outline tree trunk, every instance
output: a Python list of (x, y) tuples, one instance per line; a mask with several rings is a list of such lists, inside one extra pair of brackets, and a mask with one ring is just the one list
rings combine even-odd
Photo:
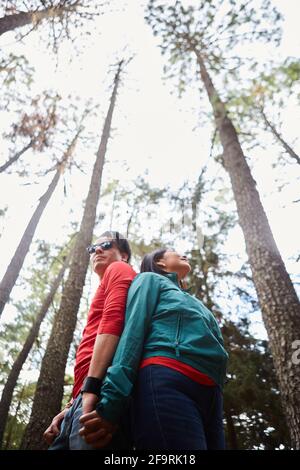
[(260, 113), (263, 118), (265, 124), (267, 129), (270, 129), (272, 133), (275, 138), (283, 147), (288, 154), (300, 165), (300, 157), (281, 136), (275, 127), (269, 120), (266, 115), (263, 109), (259, 109)]
[(66, 269), (70, 261), (71, 252), (66, 258), (57, 276), (54, 280), (51, 286), (48, 294), (44, 300), (35, 321), (30, 330), (27, 338), (22, 349), (14, 363), (10, 372), (3, 390), (0, 405), (0, 448), (1, 448), (6, 424), (15, 386), (16, 386), (22, 368), (35, 341), (38, 336), (40, 326), (46, 315), (62, 280)]
[(5, 171), (8, 167), (18, 160), (28, 149), (32, 147), (33, 143), (33, 141), (30, 141), (28, 145), (18, 152), (12, 157), (7, 160), (1, 167), (0, 165), (0, 173)]
[(8, 450), (11, 444), (11, 442), (14, 426), (17, 420), (17, 416), (19, 412), (21, 405), (25, 389), (25, 385), (24, 385), (21, 391), (16, 409), (15, 415), (14, 416), (10, 424), (10, 426), (8, 434), (6, 439), (5, 446), (4, 450)]
[(0, 19), (0, 35), (12, 30), (25, 26), (31, 23), (34, 25), (36, 25), (44, 19), (51, 17), (55, 17), (61, 15), (65, 9), (61, 6), (56, 7), (50, 7), (43, 10), (32, 11), (26, 12), (21, 12), (5, 16)]
[(76, 324), (78, 311), (89, 262), (89, 257), (86, 247), (91, 243), (96, 216), (96, 211), (100, 193), (101, 180), (107, 145), (110, 133), (112, 119), (123, 61), (121, 61), (115, 77), (113, 90), (107, 115), (105, 121), (100, 144), (97, 154), (80, 228), (73, 251), (73, 255), (68, 278), (63, 289), (61, 303), (55, 317), (50, 337), (42, 363), (30, 419), (21, 444), (21, 449), (44, 449), (48, 446), (43, 442), (43, 433), (53, 418), (60, 410), (63, 394), (64, 379), (66, 363)]
[(223, 149), (224, 165), (229, 174), (236, 203), (240, 224), (244, 234), (247, 252), (265, 326), (268, 333), (274, 364), (279, 381), (282, 400), (291, 434), (292, 444), (295, 449), (300, 449), (300, 364), (292, 360), (296, 343), (300, 336), (300, 303), (275, 242), (253, 178), (239, 142), (237, 132), (227, 114), (225, 106), (215, 89), (207, 70), (202, 55), (196, 51), (201, 77), (207, 92), (214, 114)]
[(72, 155), (82, 128), (80, 128), (76, 133), (63, 156), (61, 162), (56, 165), (57, 170), (53, 179), (47, 190), (41, 198), (39, 203), (29, 222), (12, 259), (0, 284), (0, 317), (6, 304), (8, 302), (10, 294), (22, 268), (26, 256), (28, 252), (36, 229), (40, 219), (57, 185), (60, 177), (64, 171), (65, 167)]
[(40, 197), (39, 203), (30, 220), (27, 226), (19, 244), (0, 284), (0, 317), (5, 306), (9, 299), (10, 294), (18, 277), (29, 249), (38, 224), (43, 213), (59, 181), (61, 170), (58, 168), (47, 190), (41, 198)]

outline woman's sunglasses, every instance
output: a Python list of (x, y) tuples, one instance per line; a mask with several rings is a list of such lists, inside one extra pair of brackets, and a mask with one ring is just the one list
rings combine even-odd
[(91, 254), (95, 253), (97, 248), (100, 247), (103, 251), (108, 250), (112, 248), (114, 244), (114, 242), (110, 241), (106, 241), (99, 244), (96, 244), (88, 246), (87, 249), (88, 253)]

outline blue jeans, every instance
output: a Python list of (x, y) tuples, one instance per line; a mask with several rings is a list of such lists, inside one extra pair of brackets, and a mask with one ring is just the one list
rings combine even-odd
[(134, 389), (133, 402), (133, 433), (136, 450), (144, 449), (169, 450), (225, 450), (225, 443), (222, 417), (223, 413), (223, 394), (220, 386), (207, 386), (199, 384), (181, 373), (167, 367), (159, 365), (149, 365), (139, 370), (137, 381)]
[[(80, 394), (75, 400), (67, 412), (61, 424), (60, 433), (55, 439), (48, 450), (97, 450), (85, 442), (85, 441), (79, 434), (79, 430), (82, 426), (79, 421), (82, 414), (82, 398)], [(119, 424), (120, 428), (114, 435), (110, 443), (106, 447), (102, 448), (106, 450), (132, 449), (129, 408), (125, 412)]]

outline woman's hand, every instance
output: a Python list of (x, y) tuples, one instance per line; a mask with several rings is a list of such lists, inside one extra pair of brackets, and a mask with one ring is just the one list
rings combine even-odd
[(90, 412), (81, 416), (79, 421), (83, 426), (79, 431), (80, 436), (89, 444), (95, 449), (99, 449), (104, 447), (111, 441), (113, 433), (115, 432), (118, 426), (111, 423), (107, 421), (102, 417), (95, 411)]

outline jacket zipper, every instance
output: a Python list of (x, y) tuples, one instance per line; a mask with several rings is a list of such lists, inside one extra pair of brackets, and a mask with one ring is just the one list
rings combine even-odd
[(180, 336), (181, 318), (181, 313), (179, 313), (178, 318), (177, 324), (177, 328), (175, 340), (175, 349), (176, 357), (179, 357), (180, 355), (179, 344)]

